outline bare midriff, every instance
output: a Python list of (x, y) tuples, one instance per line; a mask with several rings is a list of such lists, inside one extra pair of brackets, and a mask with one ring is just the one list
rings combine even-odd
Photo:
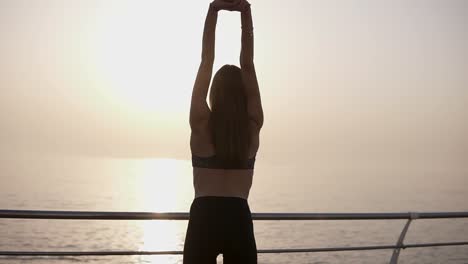
[(195, 198), (205, 196), (239, 197), (240, 198), (248, 199), (253, 177), (254, 171), (253, 169), (221, 169), (201, 168), (193, 167), (193, 181), (195, 192)]

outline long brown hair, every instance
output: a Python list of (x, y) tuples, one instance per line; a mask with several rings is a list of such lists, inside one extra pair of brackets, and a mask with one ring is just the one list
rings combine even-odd
[(247, 98), (240, 68), (233, 65), (225, 65), (218, 70), (213, 79), (209, 97), (211, 112), (210, 122), (212, 133), (212, 137), (217, 157), (226, 165), (241, 164), (247, 160), (250, 142), (248, 125)]

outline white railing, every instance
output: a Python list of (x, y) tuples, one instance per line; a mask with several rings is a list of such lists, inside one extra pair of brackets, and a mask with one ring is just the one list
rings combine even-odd
[[(399, 255), (401, 249), (412, 248), (468, 245), (468, 241), (463, 241), (432, 243), (404, 244), (404, 239), (412, 221), (418, 219), (466, 218), (468, 218), (468, 212), (404, 212), (402, 213), (253, 213), (252, 218), (257, 221), (268, 220), (299, 220), (303, 221), (308, 220), (390, 220), (407, 219), (396, 244), (390, 245), (343, 247), (306, 248), (286, 249), (262, 249), (258, 250), (258, 254), (275, 253), (299, 253), (318, 252), (372, 250), (376, 250), (393, 249), (392, 257), (389, 264), (397, 264)], [(189, 220), (189, 213), (161, 213), (139, 212), (95, 212), (73, 211), (48, 211), (26, 210), (0, 210), (0, 218), (19, 219), (42, 219), (73, 220)], [(0, 256), (12, 257), (27, 256), (88, 256), (133, 255), (179, 255), (184, 253), (181, 251), (64, 251), (58, 252), (36, 251), (0, 251)]]

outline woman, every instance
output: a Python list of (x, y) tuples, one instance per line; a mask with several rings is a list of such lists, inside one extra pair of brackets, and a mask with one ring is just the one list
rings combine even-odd
[[(190, 142), (192, 157), (195, 197), (190, 209), (190, 218), (185, 241), (183, 264), (214, 264), (218, 255), (223, 254), (224, 263), (242, 264), (257, 263), (257, 253), (250, 210), (247, 201), (253, 178), (256, 153), (259, 147), (259, 133), (263, 123), (263, 113), (253, 59), (253, 30), (250, 5), (246, 0), (216, 0), (209, 5), (203, 36), (202, 59), (193, 89), (190, 114), (191, 137)], [(241, 68), (226, 64), (215, 74), (209, 95), (210, 107), (207, 106), (206, 98), (212, 74), (215, 50), (215, 35), (218, 10), (239, 11), (241, 14), (242, 32), (240, 62)]]

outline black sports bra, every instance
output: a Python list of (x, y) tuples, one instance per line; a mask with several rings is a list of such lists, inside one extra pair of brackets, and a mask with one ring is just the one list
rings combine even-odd
[(200, 157), (192, 154), (192, 166), (195, 167), (202, 168), (223, 169), (254, 169), (254, 167), (256, 156), (247, 160), (244, 164), (235, 164), (227, 166), (220, 161), (215, 155), (208, 157)]

